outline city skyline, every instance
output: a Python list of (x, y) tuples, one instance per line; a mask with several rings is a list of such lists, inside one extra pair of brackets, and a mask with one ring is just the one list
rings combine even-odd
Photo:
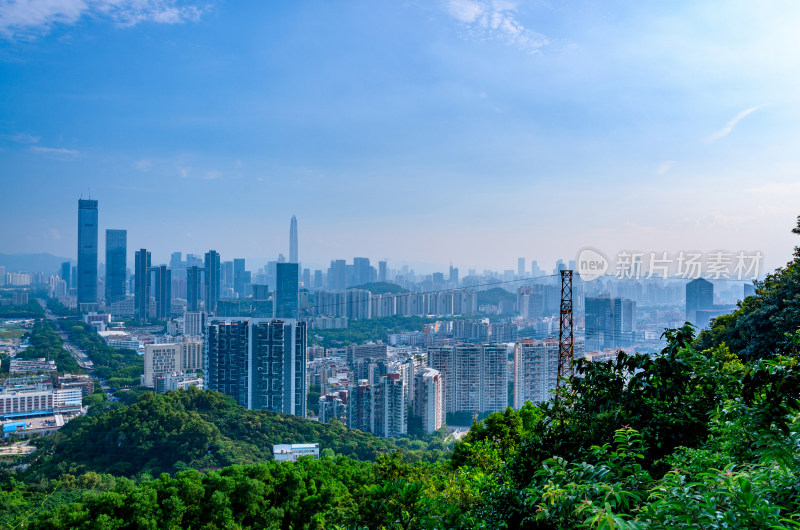
[[(112, 12), (88, 2), (69, 12), (65, 2), (53, 2), (31, 14), (19, 2), (0, 7), (0, 87), (7, 96), (1, 103), (0, 148), (7, 221), (14, 220), (16, 229), (0, 234), (0, 248), (9, 253), (48, 252), (73, 259), (77, 230), (72, 203), (80, 195), (102, 201), (101, 228), (128, 229), (129, 249), (148, 247), (157, 263), (174, 250), (268, 260), (287, 253), (285, 222), (295, 213), (303, 225), (302, 262), (324, 265), (331, 259), (362, 255), (377, 260), (511, 270), (519, 256), (549, 264), (589, 245), (610, 254), (622, 249), (649, 251), (747, 249), (763, 251), (767, 270), (784, 264), (792, 255), (791, 227), (800, 201), (796, 155), (800, 48), (791, 45), (800, 5), (773, 1), (756, 9), (749, 3), (680, 2), (648, 9), (622, 4), (602, 5), (580, 2), (559, 6), (528, 2), (487, 2), (474, 0), (386, 5), (355, 1), (342, 8), (302, 5), (120, 2)], [(231, 227), (255, 227), (258, 238), (235, 233)]]

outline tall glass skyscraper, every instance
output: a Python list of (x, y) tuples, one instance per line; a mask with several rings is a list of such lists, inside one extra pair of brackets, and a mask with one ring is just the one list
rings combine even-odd
[(61, 263), (61, 279), (65, 281), (68, 289), (71, 287), (71, 263), (69, 261)]
[(98, 260), (98, 200), (85, 200), (79, 199), (78, 229), (77, 296), (78, 309), (82, 312), (92, 310), (97, 302)]
[(220, 256), (215, 250), (210, 250), (205, 255), (206, 293), (206, 305), (205, 309), (207, 313), (211, 314), (215, 313), (220, 295)]
[(299, 265), (296, 263), (278, 263), (276, 271), (276, 288), (275, 317), (295, 319), (298, 317), (299, 295)]
[(187, 268), (187, 311), (192, 312), (199, 311), (200, 289), (200, 282), (201, 271), (200, 267), (194, 265)]
[(169, 318), (171, 311), (171, 269), (165, 265), (161, 265), (152, 269), (155, 273), (155, 287), (156, 309), (157, 313), (156, 318), (160, 320), (165, 320)]
[(293, 215), (291, 220), (290, 227), (290, 250), (289, 263), (299, 263), (298, 254), (298, 244), (297, 221), (296, 216)]
[(150, 294), (150, 276), (151, 254), (145, 249), (141, 249), (135, 253), (135, 313), (137, 318), (142, 322), (146, 322), (149, 320)]
[(125, 299), (126, 293), (126, 269), (127, 247), (127, 230), (112, 230), (110, 229), (106, 231), (106, 256), (105, 301), (107, 306), (111, 304)]

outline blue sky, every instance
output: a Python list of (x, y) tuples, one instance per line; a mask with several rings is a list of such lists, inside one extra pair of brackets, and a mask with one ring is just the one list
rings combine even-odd
[(219, 250), (224, 257), (273, 258), (288, 251), (289, 218), (298, 216), (301, 260), (312, 265), (354, 256), (480, 268), (515, 268), (517, 256), (537, 259), (549, 268), (557, 257), (571, 258), (586, 244), (610, 254), (620, 249), (673, 252), (685, 249), (761, 249), (770, 268), (787, 262), (795, 242), (789, 231), (800, 211), (800, 105), (799, 3), (777, 2), (455, 1), (174, 2), (167, 0), (0, 0), (0, 184), (2, 191), (0, 251), (75, 255), (78, 198), (88, 192), (100, 202), (100, 228), (128, 228), (130, 249), (151, 248), (155, 261), (167, 261), (169, 251)]

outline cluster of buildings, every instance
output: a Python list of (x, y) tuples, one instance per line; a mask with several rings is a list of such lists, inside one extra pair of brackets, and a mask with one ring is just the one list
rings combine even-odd
[(478, 313), (477, 293), (472, 290), (457, 290), (394, 294), (390, 293), (374, 294), (366, 289), (350, 289), (334, 291), (319, 290), (314, 293), (313, 315), (332, 317), (343, 317), (354, 320), (389, 317), (398, 315), (411, 316), (438, 315), (442, 316), (463, 315), (473, 315)]
[(8, 420), (23, 419), (60, 414), (81, 414), (82, 398), (94, 392), (94, 384), (89, 375), (70, 375), (56, 376), (44, 374), (16, 375), (11, 377), (0, 379), (0, 416), (4, 421)]

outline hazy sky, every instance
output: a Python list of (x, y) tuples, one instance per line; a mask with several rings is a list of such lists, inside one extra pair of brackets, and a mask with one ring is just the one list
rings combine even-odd
[(759, 249), (771, 268), (787, 262), (797, 238), (789, 233), (800, 210), (800, 3), (793, 1), (483, 1), (307, 1), (0, 0), (0, 252), (46, 252), (75, 257), (78, 197), (89, 194), (100, 201), (100, 228), (128, 228), (130, 249), (151, 248), (155, 262), (167, 261), (169, 252), (219, 250), (224, 260), (240, 257), (272, 258), (288, 251), (289, 219), (298, 216), (301, 261), (320, 264), (354, 255), (469, 267), (516, 268), (516, 257), (536, 258), (549, 269), (557, 257), (572, 258), (586, 244), (610, 253), (622, 248), (651, 251)]

